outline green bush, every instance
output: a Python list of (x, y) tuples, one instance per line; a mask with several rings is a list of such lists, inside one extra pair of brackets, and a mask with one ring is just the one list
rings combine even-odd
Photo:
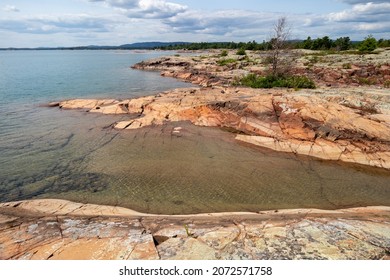
[(280, 76), (282, 77), (272, 75), (264, 76), (258, 76), (255, 74), (248, 74), (239, 80), (238, 84), (240, 85), (247, 86), (253, 88), (272, 88), (276, 87), (293, 88), (311, 88), (311, 89), (315, 88), (315, 83), (309, 78), (305, 76)]
[(237, 60), (232, 58), (227, 58), (229, 59), (222, 59), (218, 61), (217, 62), (217, 63), (219, 66), (223, 66), (237, 62)]
[(370, 52), (374, 51), (377, 47), (377, 42), (375, 38), (370, 35), (371, 36), (366, 37), (364, 41), (360, 43), (359, 50), (361, 52)]
[(358, 78), (358, 81), (360, 85), (375, 85), (377, 82), (375, 78)]
[(246, 51), (243, 49), (239, 49), (236, 53), (236, 55), (246, 55)]
[(220, 56), (223, 57), (229, 56), (228, 55), (228, 54), (227, 50), (223, 50), (223, 52), (222, 50)]

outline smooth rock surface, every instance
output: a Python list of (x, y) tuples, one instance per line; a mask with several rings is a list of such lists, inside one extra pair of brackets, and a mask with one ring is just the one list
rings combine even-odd
[(90, 259), (121, 260), (121, 259), (148, 260), (160, 259), (164, 260), (221, 259), (377, 259), (387, 259), (390, 251), (390, 207), (373, 207), (328, 211), (310, 209), (284, 210), (276, 212), (203, 214), (184, 216), (168, 216), (146, 215), (122, 208), (93, 205), (86, 205), (59, 200), (32, 200), (23, 202), (13, 202), (0, 204), (0, 259)]

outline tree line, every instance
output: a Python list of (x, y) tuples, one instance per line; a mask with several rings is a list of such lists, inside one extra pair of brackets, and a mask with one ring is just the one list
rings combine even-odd
[[(286, 47), (292, 49), (326, 50), (343, 51), (349, 50), (372, 51), (378, 48), (383, 48), (390, 47), (390, 39), (381, 39), (377, 40), (371, 36), (366, 37), (363, 41), (353, 41), (348, 37), (340, 37), (334, 40), (332, 40), (328, 35), (321, 38), (312, 39), (309, 35), (304, 41), (292, 40), (286, 42)], [(231, 49), (254, 50), (259, 50), (259, 51), (272, 49), (273, 42), (274, 38), (269, 41), (257, 42), (255, 40), (247, 42), (203, 42), (179, 44), (174, 44), (158, 48), (164, 50), (176, 50), (183, 49), (192, 50), (215, 49)]]

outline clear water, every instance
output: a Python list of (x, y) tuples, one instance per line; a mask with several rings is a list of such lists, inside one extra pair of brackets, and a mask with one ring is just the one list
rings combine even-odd
[[(132, 64), (145, 59), (161, 55), (161, 53), (140, 53), (105, 51), (7, 51), (0, 54), (0, 201), (39, 198), (60, 198), (83, 202), (122, 206), (149, 213), (183, 214), (190, 213), (232, 211), (255, 211), (286, 208), (314, 208), (331, 209), (372, 205), (390, 205), (390, 171), (353, 165), (322, 161), (271, 151), (236, 142), (233, 134), (214, 128), (196, 127), (187, 123), (171, 124), (132, 131), (119, 131), (111, 129), (110, 124), (129, 116), (107, 116), (79, 111), (66, 111), (39, 106), (52, 101), (73, 98), (127, 98), (151, 94), (172, 88), (190, 86), (175, 80), (161, 77), (156, 73), (137, 71), (129, 68)], [(179, 136), (171, 132), (175, 126), (183, 126), (183, 132)]]

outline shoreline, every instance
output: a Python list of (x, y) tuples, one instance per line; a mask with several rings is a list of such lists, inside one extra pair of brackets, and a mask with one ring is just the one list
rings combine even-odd
[(61, 199), (30, 199), (0, 203), (1, 213), (10, 212), (13, 216), (20, 212), (27, 211), (31, 217), (48, 216), (79, 216), (83, 217), (91, 216), (114, 217), (145, 217), (168, 218), (213, 218), (238, 216), (247, 217), (253, 217), (257, 218), (261, 215), (277, 216), (292, 215), (325, 214), (324, 215), (352, 214), (352, 216), (361, 212), (367, 213), (376, 212), (390, 212), (390, 206), (372, 206), (345, 208), (330, 210), (311, 208), (281, 209), (259, 211), (257, 212), (222, 212), (190, 214), (153, 214), (140, 212), (124, 207), (86, 203), (82, 203)]
[[(169, 122), (188, 121), (197, 126), (228, 128), (234, 132), (237, 140), (279, 152), (285, 152), (329, 160), (361, 164), (390, 170), (390, 111), (385, 108), (368, 114), (365, 108), (354, 108), (351, 104), (363, 102), (370, 97), (356, 95), (363, 89), (343, 89), (342, 94), (332, 89), (302, 90), (296, 92), (286, 89), (257, 89), (230, 87), (221, 88), (211, 87), (198, 89), (190, 88), (177, 89), (161, 93), (156, 95), (125, 100), (105, 99), (76, 99), (52, 103), (48, 105), (65, 109), (82, 109), (92, 113), (130, 115), (129, 119), (112, 124), (114, 128), (120, 130), (136, 129), (149, 126), (157, 126)], [(387, 90), (370, 90), (371, 98), (369, 102), (373, 102), (383, 94), (385, 100), (377, 103), (384, 107), (390, 96)], [(175, 134), (181, 135), (178, 129)]]

